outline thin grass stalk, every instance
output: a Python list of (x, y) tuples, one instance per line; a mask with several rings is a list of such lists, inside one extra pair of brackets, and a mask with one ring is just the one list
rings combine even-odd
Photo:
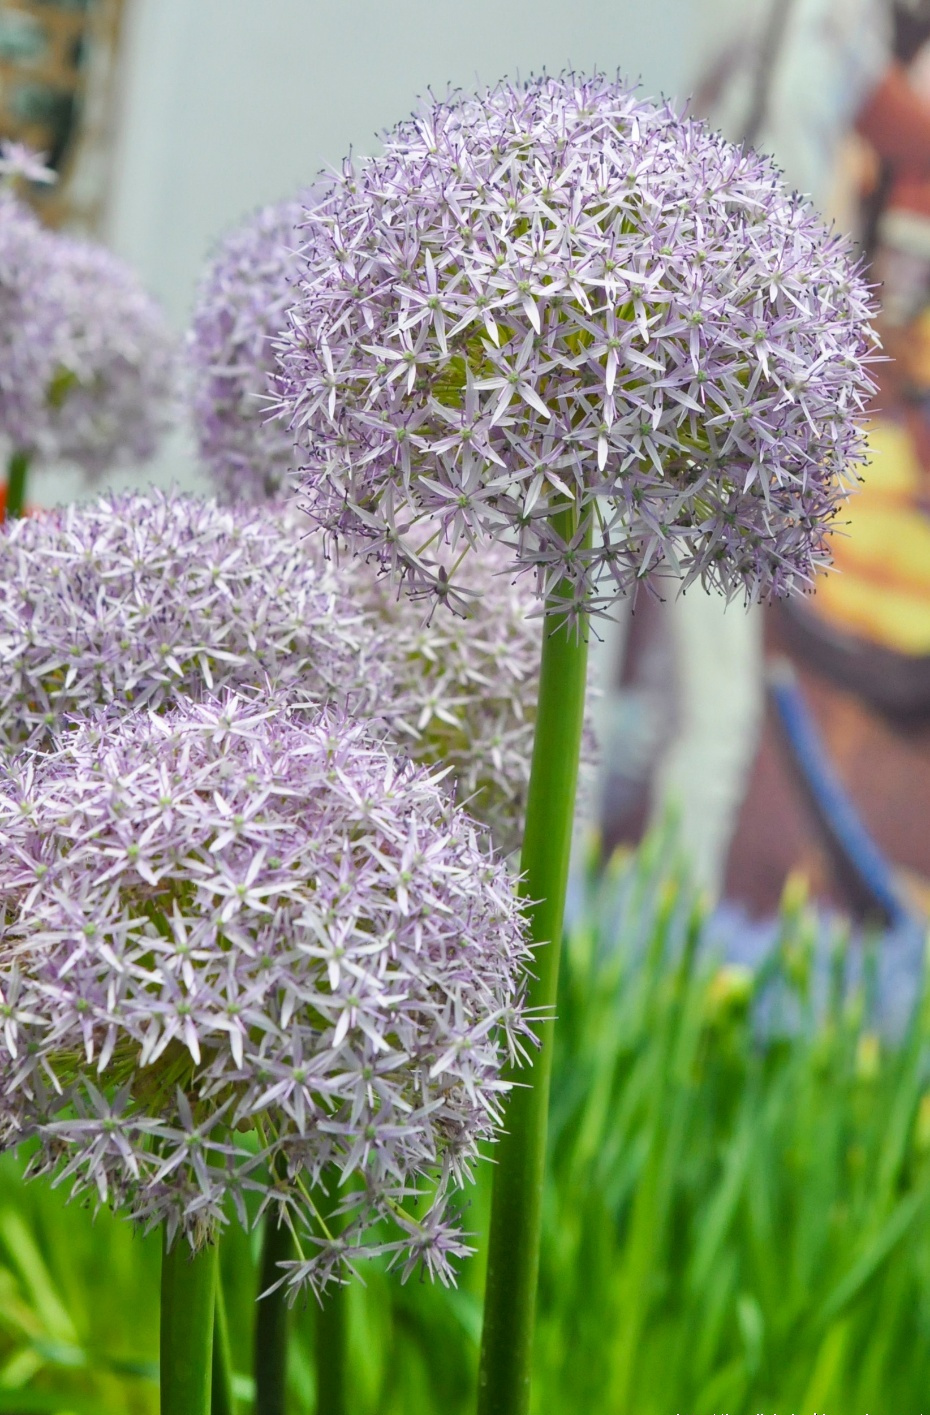
[[(503, 1137), (496, 1148), (478, 1398), (478, 1415), (526, 1415), (529, 1404), (549, 1095), (560, 949), (571, 845), (585, 697), (587, 654), (587, 625), (568, 625), (564, 614), (572, 587), (563, 580), (549, 600), (545, 615), (536, 726), (521, 864), (522, 890), (536, 952), (528, 1002), (538, 1018), (536, 1029), (540, 1044), (528, 1073), (525, 1069), (512, 1077), (519, 1083), (507, 1098)], [(555, 517), (556, 530), (567, 540), (571, 535), (571, 511)]]
[(165, 1240), (162, 1259), (160, 1336), (160, 1415), (210, 1415), (211, 1403), (214, 1313), (217, 1272), (217, 1247), (213, 1243), (192, 1256), (184, 1240), (179, 1237), (169, 1249)]
[(26, 489), (30, 458), (28, 453), (18, 449), (11, 454), (7, 467), (6, 519), (10, 520), (20, 518), (24, 513), (26, 497)]

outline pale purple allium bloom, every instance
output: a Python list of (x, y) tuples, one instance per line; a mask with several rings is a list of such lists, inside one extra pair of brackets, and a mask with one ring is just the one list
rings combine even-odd
[(541, 622), (527, 617), (533, 602), (527, 588), (503, 574), (500, 552), (473, 557), (468, 584), (483, 595), (481, 619), (436, 615), (426, 624), (422, 607), (397, 594), (361, 559), (334, 566), (281, 506), (219, 508), (196, 498), (154, 491), (110, 496), (4, 526), (0, 541), (0, 746), (42, 745), (67, 716), (82, 717), (111, 702), (165, 709), (180, 697), (196, 699), (221, 687), (255, 687), (265, 683), (301, 702), (347, 704), (355, 714), (376, 718), (402, 751), (421, 764), (452, 767), (447, 785), (489, 831), (497, 848), (509, 854), (519, 843), (535, 716)]
[[(328, 533), (346, 536), (407, 580), (412, 593), (451, 596), (431, 534), (438, 517), (452, 548), (490, 537), (505, 544), (513, 561), (536, 570), (538, 592), (548, 595), (563, 575), (571, 583), (571, 613), (605, 607), (655, 570), (754, 599), (806, 586), (827, 555), (826, 534), (864, 453), (860, 417), (871, 390), (870, 298), (844, 238), (825, 229), (808, 204), (786, 191), (772, 162), (601, 77), (565, 75), (432, 101), (386, 136), (381, 156), (351, 162), (307, 218), (313, 232), (287, 337), (280, 342), (281, 406), (303, 447), (305, 509)], [(575, 530), (559, 534), (550, 517), (568, 507)]]
[(55, 311), (48, 297), (48, 273), (45, 242), (46, 236), (32, 212), (9, 191), (0, 189), (0, 433), (6, 452), (33, 445), (44, 417), (45, 395), (54, 372)]
[(199, 698), (222, 687), (257, 687), (265, 682), (283, 692), (298, 685), (317, 702), (345, 699), (359, 680), (381, 681), (376, 666), (367, 659), (361, 613), (353, 607), (329, 563), (313, 557), (282, 509), (218, 508), (214, 502), (153, 490), (145, 493), (107, 494), (86, 505), (69, 505), (37, 518), (13, 521), (0, 534), (0, 743), (43, 746), (68, 717), (80, 718), (111, 702), (164, 710), (180, 699)]
[(41, 239), (47, 266), (46, 297), (54, 310), (53, 373), (45, 392), (44, 416), (34, 446), (42, 459), (74, 461), (93, 477), (120, 463), (143, 461), (151, 457), (175, 418), (179, 366), (177, 344), (158, 305), (144, 290), (136, 274), (103, 246), (46, 231)]
[[(303, 1251), (285, 1276), (292, 1289), (341, 1278), (356, 1258), (387, 1251), (407, 1272), (421, 1261), (442, 1279), (450, 1276), (449, 1257), (466, 1250), (448, 1209), (452, 1192), (469, 1179), (480, 1141), (493, 1139), (500, 1122), (504, 1061), (521, 1059), (531, 1036), (521, 1000), (528, 957), (524, 920), (506, 870), (477, 841), (473, 824), (424, 770), (400, 763), (350, 719), (327, 712), (313, 720), (272, 701), (229, 696), (159, 714), (142, 712), (86, 725), (46, 754), (20, 753), (0, 775), (0, 1137), (7, 1146), (33, 1136), (41, 1142), (31, 1166), (144, 1222), (182, 1231), (194, 1247), (214, 1237), (234, 1206), (243, 1224), (250, 1191), (294, 1226)], [(334, 1190), (348, 1220), (339, 1238), (328, 1237), (311, 1195), (322, 1184)], [(424, 1210), (411, 1209), (423, 1181)]]
[(272, 414), (271, 399), (276, 362), (272, 341), (286, 326), (286, 313), (294, 298), (291, 280), (298, 276), (297, 249), (306, 236), (297, 233), (307, 205), (316, 198), (312, 193), (261, 209), (248, 223), (228, 236), (220, 245), (201, 282), (188, 341), (192, 412), (201, 455), (221, 500), (259, 502), (281, 495), (289, 472), (295, 465), (294, 440), (285, 420)]

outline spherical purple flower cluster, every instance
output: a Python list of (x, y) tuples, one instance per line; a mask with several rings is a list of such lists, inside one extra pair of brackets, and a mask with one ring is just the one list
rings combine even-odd
[(327, 532), (347, 535), (407, 579), (414, 592), (448, 596), (449, 586), (433, 530), (438, 517), (448, 547), (492, 537), (506, 544), (516, 564), (535, 568), (541, 594), (568, 579), (572, 613), (608, 605), (654, 570), (756, 598), (805, 586), (826, 555), (826, 534), (863, 451), (859, 419), (872, 386), (869, 296), (842, 238), (825, 230), (810, 207), (786, 192), (772, 163), (608, 80), (567, 75), (432, 102), (386, 137), (382, 155), (346, 167), (307, 218), (313, 231), (287, 336), (280, 342), (281, 406), (302, 446), (305, 508)]
[(174, 420), (179, 367), (176, 342), (158, 305), (147, 294), (133, 271), (102, 246), (49, 232), (45, 237), (48, 265), (47, 298), (55, 310), (56, 332), (53, 376), (45, 391), (45, 416), (38, 435), (38, 451), (45, 459), (77, 462), (90, 476), (99, 475), (116, 464), (148, 460)]
[(46, 237), (31, 211), (6, 189), (0, 192), (0, 433), (7, 450), (32, 446), (44, 415), (45, 399), (54, 368), (54, 343), (56, 328), (54, 309), (47, 297)]
[(257, 687), (265, 682), (283, 691), (299, 684), (319, 702), (346, 698), (347, 686), (383, 678), (367, 655), (360, 611), (354, 609), (326, 561), (312, 555), (281, 511), (218, 508), (214, 503), (153, 490), (147, 493), (107, 494), (93, 504), (68, 506), (38, 518), (13, 522), (0, 533), (0, 658), (6, 667), (0, 685), (0, 742), (43, 746), (68, 716), (84, 717), (100, 705), (129, 704), (162, 710), (180, 699), (197, 699), (220, 687)]
[(154, 492), (114, 495), (4, 527), (0, 542), (0, 744), (44, 746), (69, 717), (81, 717), (112, 703), (164, 709), (179, 699), (198, 699), (222, 687), (249, 688), (265, 684), (312, 707), (337, 703), (379, 722), (400, 750), (422, 764), (452, 767), (448, 784), (506, 854), (519, 845), (535, 715), (541, 621), (528, 618), (532, 596), (504, 573), (500, 552), (473, 557), (466, 576), (472, 592), (481, 596), (481, 616), (436, 615), (425, 624), (422, 606), (400, 597), (361, 559), (333, 565), (280, 506), (221, 508), (192, 497)]
[[(298, 1237), (300, 1256), (285, 1275), (292, 1288), (340, 1278), (358, 1256), (387, 1251), (408, 1271), (420, 1262), (444, 1278), (463, 1241), (447, 1212), (450, 1191), (468, 1177), (479, 1142), (493, 1138), (499, 1122), (505, 1058), (519, 1059), (530, 1035), (522, 1010), (525, 924), (506, 872), (476, 841), (473, 825), (423, 770), (400, 765), (360, 727), (335, 714), (308, 719), (279, 705), (229, 698), (90, 724), (45, 754), (20, 753), (0, 776), (0, 1132), (6, 1145), (34, 1135), (41, 1142), (32, 1165), (150, 1225), (162, 1221), (196, 1246), (213, 1237), (233, 1204), (244, 1223), (249, 1192), (283, 1215)], [(334, 1191), (346, 1218), (338, 1236), (327, 1229), (319, 1187)], [(425, 1177), (429, 1196), (419, 1213), (410, 1208)]]
[(286, 325), (286, 312), (294, 297), (291, 281), (299, 271), (296, 256), (302, 237), (297, 230), (312, 194), (295, 199), (261, 209), (247, 224), (224, 239), (201, 282), (188, 343), (193, 417), (201, 454), (221, 500), (259, 502), (283, 494), (288, 471), (295, 465), (294, 440), (285, 420), (272, 414), (271, 405), (275, 356), (272, 340)]
[(137, 461), (150, 457), (173, 418), (178, 367), (175, 342), (157, 305), (146, 295), (133, 271), (102, 247), (43, 229), (28, 209), (7, 190), (0, 195), (0, 433), (8, 447), (50, 461), (71, 460), (95, 475), (124, 460)]

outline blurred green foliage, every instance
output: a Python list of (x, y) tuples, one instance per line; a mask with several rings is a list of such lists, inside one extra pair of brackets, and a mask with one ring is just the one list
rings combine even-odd
[[(669, 841), (657, 837), (636, 858), (588, 879), (587, 905), (567, 941), (561, 991), (535, 1382), (536, 1415), (710, 1415), (714, 1412), (829, 1411), (847, 1415), (920, 1415), (930, 1386), (930, 997), (925, 985), (905, 1036), (889, 1044), (874, 1029), (866, 984), (849, 982), (850, 948), (836, 940), (823, 997), (814, 985), (815, 928), (795, 890), (786, 899), (777, 949), (759, 973), (717, 963), (701, 945), (703, 925), (682, 870), (669, 866)], [(158, 1236), (143, 1239), (108, 1214), (92, 1217), (43, 1185), (20, 1183), (21, 1161), (9, 1156), (0, 1166), (0, 1411), (150, 1415), (156, 1412)], [(359, 1415), (463, 1415), (471, 1410), (480, 1318), (481, 1260), (474, 1259), (454, 1292), (372, 1271), (350, 1291), (351, 1409)], [(248, 1411), (251, 1311), (255, 1294), (256, 1240), (231, 1229), (223, 1244), (223, 1276), (242, 1415)], [(313, 1412), (313, 1306), (295, 1309), (290, 1380), (294, 1415)], [(487, 1218), (489, 1164), (466, 1210), (466, 1225), (481, 1236)]]

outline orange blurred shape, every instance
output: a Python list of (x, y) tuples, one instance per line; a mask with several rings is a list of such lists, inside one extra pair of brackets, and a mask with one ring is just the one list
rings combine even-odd
[[(6, 521), (7, 491), (7, 484), (4, 482), (0, 484), (0, 526)], [(23, 510), (23, 516), (31, 516), (35, 515), (36, 508), (28, 505)]]

